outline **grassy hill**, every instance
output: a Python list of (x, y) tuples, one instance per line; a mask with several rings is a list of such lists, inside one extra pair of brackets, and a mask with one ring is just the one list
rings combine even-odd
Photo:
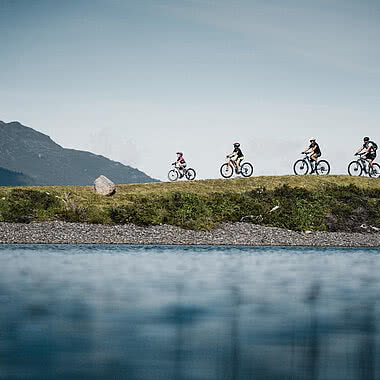
[(294, 230), (364, 231), (363, 223), (370, 231), (380, 227), (380, 180), (345, 176), (280, 176), (276, 177), (257, 177), (245, 179), (219, 180), (209, 180), (189, 182), (119, 185), (116, 194), (111, 197), (98, 196), (91, 187), (68, 186), (62, 187), (54, 186), (42, 187), (0, 188), (0, 221), (25, 222), (44, 220), (61, 220), (77, 222), (115, 224), (133, 223), (139, 225), (170, 224), (197, 230), (211, 230), (221, 223), (244, 221), (264, 225), (281, 227)]

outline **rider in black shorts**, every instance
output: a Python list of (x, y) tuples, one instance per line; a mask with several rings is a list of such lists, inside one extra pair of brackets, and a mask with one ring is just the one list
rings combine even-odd
[(369, 162), (370, 167), (373, 168), (373, 162), (376, 158), (377, 144), (369, 139), (369, 137), (364, 137), (363, 140), (363, 146), (356, 152), (357, 156), (359, 154), (363, 154), (363, 158), (368, 160)]
[[(305, 153), (312, 152), (311, 159), (316, 163), (318, 158), (321, 156), (321, 150), (318, 143), (317, 143), (315, 138), (313, 136), (310, 140), (310, 144), (308, 148), (306, 148), (304, 152), (301, 153)], [(313, 167), (311, 173), (314, 172), (315, 169)]]
[(240, 143), (236, 142), (233, 144), (234, 148), (233, 152), (229, 155), (226, 156), (231, 159), (231, 161), (235, 164), (236, 172), (236, 173), (240, 173), (240, 166), (241, 162), (244, 158), (244, 156), (240, 148)]

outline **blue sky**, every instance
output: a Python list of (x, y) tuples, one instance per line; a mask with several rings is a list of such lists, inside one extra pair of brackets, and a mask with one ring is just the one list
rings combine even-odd
[(334, 172), (344, 173), (364, 134), (379, 142), (380, 26), (380, 2), (375, 0), (354, 1), (348, 0), (268, 0), (262, 1), (186, 0), (0, 0), (0, 121), (17, 120), (48, 135), (65, 147), (92, 151), (141, 169), (153, 177), (164, 179), (177, 150), (183, 150), (188, 163), (195, 168), (201, 178), (219, 178), (219, 167), (234, 141), (240, 141), (247, 159), (255, 164), (257, 175), (291, 173), (292, 164), (312, 135), (319, 140), (325, 158), (330, 161)]

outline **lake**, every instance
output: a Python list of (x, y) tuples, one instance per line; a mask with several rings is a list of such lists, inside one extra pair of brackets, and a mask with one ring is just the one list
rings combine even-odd
[(380, 347), (379, 303), (380, 287), (380, 250), (320, 248), (152, 246), (2, 245), (0, 249), (0, 379), (150, 379), (159, 380), (232, 379), (300, 379), (363, 380), (380, 379), (379, 357)]

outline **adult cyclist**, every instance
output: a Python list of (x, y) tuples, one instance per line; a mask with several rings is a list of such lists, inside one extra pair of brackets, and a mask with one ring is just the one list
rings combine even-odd
[(233, 163), (236, 169), (236, 173), (239, 174), (240, 172), (240, 164), (241, 162), (244, 158), (244, 156), (240, 148), (240, 143), (236, 142), (233, 144), (234, 148), (233, 152), (231, 154), (227, 155), (227, 158), (231, 158), (230, 159)]
[(311, 158), (314, 162), (314, 167), (312, 167), (312, 169), (311, 173), (314, 173), (317, 161), (317, 160), (321, 155), (321, 150), (318, 143), (317, 143), (315, 138), (313, 136), (310, 140), (310, 144), (308, 148), (307, 148), (301, 153), (307, 153), (311, 152)]
[(363, 155), (363, 158), (368, 160), (369, 161), (369, 165), (372, 169), (373, 167), (373, 162), (375, 159), (377, 154), (376, 153), (378, 147), (376, 143), (370, 140), (371, 139), (367, 136), (363, 138), (363, 146), (357, 150), (356, 155)]

